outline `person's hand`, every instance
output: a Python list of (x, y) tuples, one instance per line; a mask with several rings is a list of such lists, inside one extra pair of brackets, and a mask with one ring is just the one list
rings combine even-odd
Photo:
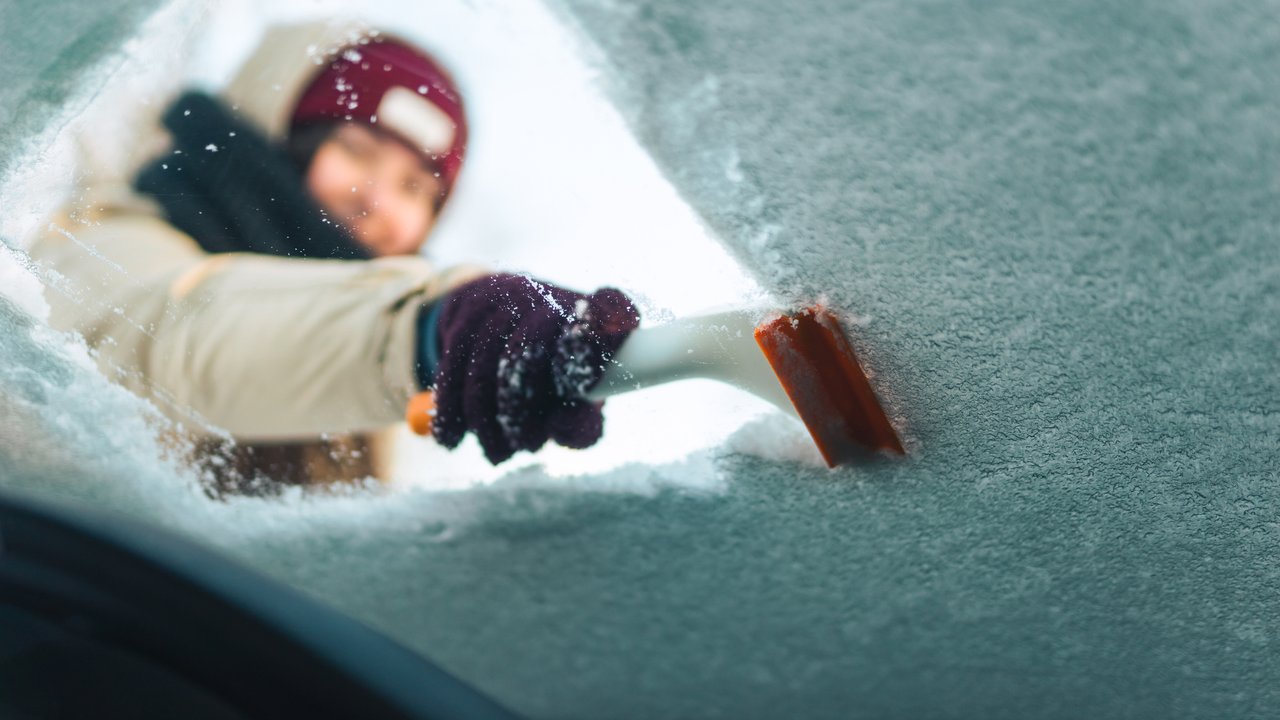
[(477, 279), (453, 291), (443, 302), (438, 323), (441, 358), (435, 374), (436, 413), (431, 429), (436, 440), (448, 448), (456, 447), (468, 431), (475, 433), (489, 461), (498, 465), (520, 450), (536, 451), (549, 439), (567, 447), (582, 448), (595, 444), (603, 432), (602, 403), (586, 400), (585, 395), (599, 380), (607, 363), (639, 322), (639, 312), (622, 291), (606, 287), (586, 295), (520, 275), (496, 274)]

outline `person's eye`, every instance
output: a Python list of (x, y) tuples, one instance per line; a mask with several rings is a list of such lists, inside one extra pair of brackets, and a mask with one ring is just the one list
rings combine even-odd
[(425, 197), (429, 192), (431, 183), (419, 177), (410, 177), (405, 179), (402, 186), (406, 195), (412, 197)]
[(366, 160), (372, 157), (374, 151), (372, 145), (361, 138), (349, 133), (339, 133), (337, 136), (339, 146), (352, 157), (361, 160)]

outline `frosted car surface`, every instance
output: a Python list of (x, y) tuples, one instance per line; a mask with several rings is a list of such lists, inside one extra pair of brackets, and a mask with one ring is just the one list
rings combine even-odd
[[(1275, 643), (1280, 462), (1279, 316), (1280, 212), (1277, 193), (1280, 18), (1267, 2), (1125, 3), (767, 3), (568, 0), (553, 7), (588, 40), (606, 92), (659, 168), (761, 290), (786, 303), (821, 299), (846, 314), (909, 454), (829, 473), (792, 445), (794, 429), (767, 416), (677, 457), (556, 476), (535, 463), (480, 487), (214, 504), (174, 483), (184, 470), (163, 462), (138, 404), (97, 375), (81, 350), (40, 323), (40, 284), (15, 250), (0, 263), (0, 478), (8, 488), (123, 509), (189, 533), (385, 631), (516, 710), (536, 717), (1274, 716), (1279, 708)], [(18, 49), (3, 60), (1, 149), (7, 222), (23, 222), (16, 179), (52, 141), (57, 125), (89, 100), (82, 81), (95, 79), (156, 4), (122, 4), (123, 11), (56, 2), (0, 11)]]

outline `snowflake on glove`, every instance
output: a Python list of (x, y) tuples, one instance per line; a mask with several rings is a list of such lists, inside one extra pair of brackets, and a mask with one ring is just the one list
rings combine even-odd
[(520, 275), (496, 274), (477, 279), (453, 291), (430, 312), (431, 320), (424, 326), (425, 342), (435, 341), (435, 415), (431, 433), (444, 447), (455, 448), (468, 431), (476, 435), (490, 463), (499, 464), (521, 450), (535, 451), (551, 440), (570, 448), (586, 448), (600, 439), (603, 430), (602, 401), (590, 401), (585, 395), (600, 379), (607, 364), (639, 322), (639, 313), (629, 298), (618, 289), (604, 288), (586, 295)]

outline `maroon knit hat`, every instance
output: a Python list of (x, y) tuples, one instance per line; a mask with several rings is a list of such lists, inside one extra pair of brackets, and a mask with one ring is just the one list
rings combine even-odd
[(342, 49), (304, 90), (293, 114), (290, 131), (317, 121), (356, 121), (393, 134), (419, 152), (428, 163), (439, 171), (446, 198), (452, 188), (464, 158), (467, 130), (461, 96), (449, 74), (429, 55), (405, 42), (379, 34)]

